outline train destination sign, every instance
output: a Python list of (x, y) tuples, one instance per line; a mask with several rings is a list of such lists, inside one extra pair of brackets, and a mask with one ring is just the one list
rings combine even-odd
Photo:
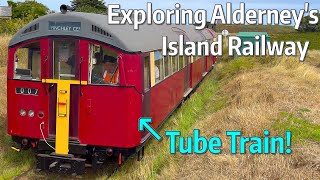
[(55, 31), (59, 31), (76, 32), (80, 32), (81, 30), (81, 23), (79, 22), (59, 22), (49, 21), (49, 30)]

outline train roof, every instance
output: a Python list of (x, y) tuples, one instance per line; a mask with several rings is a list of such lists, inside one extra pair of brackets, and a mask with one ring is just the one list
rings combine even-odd
[(13, 46), (29, 40), (44, 37), (64, 36), (65, 37), (76, 37), (93, 40), (108, 44), (123, 51), (135, 53), (136, 52), (145, 52), (162, 49), (163, 36), (167, 36), (169, 41), (178, 41), (179, 37), (177, 31), (183, 32), (183, 34), (187, 36), (190, 41), (198, 42), (214, 38), (216, 34), (212, 31), (214, 30), (206, 29), (199, 31), (192, 25), (158, 25), (154, 24), (150, 25), (144, 24), (139, 26), (139, 30), (134, 30), (132, 25), (127, 24), (123, 25), (108, 25), (108, 15), (77, 12), (69, 12), (65, 13), (55, 13), (40, 17), (27, 25), (17, 32), (9, 44), (9, 46)]

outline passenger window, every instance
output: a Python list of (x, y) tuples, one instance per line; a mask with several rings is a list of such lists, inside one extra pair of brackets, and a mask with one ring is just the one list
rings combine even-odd
[(18, 49), (17, 50), (14, 55), (14, 79), (31, 80), (40, 80), (41, 68), (40, 42), (35, 43), (29, 44)]
[(90, 47), (90, 51), (89, 74), (89, 78), (90, 84), (107, 84), (118, 85), (119, 83), (119, 70), (118, 55), (116, 52), (104, 47), (97, 45), (91, 44)]
[(165, 56), (164, 59), (164, 69), (165, 73), (164, 71), (165, 75), (165, 78), (169, 76), (170, 74), (169, 75), (170, 61), (169, 56)]
[(184, 67), (188, 66), (190, 59), (190, 57), (185, 55), (183, 56), (184, 62)]
[(145, 91), (148, 91), (150, 88), (150, 56), (146, 56), (144, 59), (144, 87)]
[(185, 66), (184, 56), (180, 56), (178, 57), (179, 59), (179, 70), (183, 69)]
[(173, 56), (171, 57), (172, 63), (172, 74), (173, 74), (178, 71), (178, 56)]
[(154, 52), (155, 64), (155, 79), (156, 83), (157, 83), (164, 79), (164, 59), (162, 55), (162, 52), (160, 51), (156, 51)]

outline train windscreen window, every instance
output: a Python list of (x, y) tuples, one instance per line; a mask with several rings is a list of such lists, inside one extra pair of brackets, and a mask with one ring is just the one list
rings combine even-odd
[(144, 59), (144, 90), (147, 91), (150, 89), (150, 56), (146, 56)]
[(77, 62), (76, 64), (77, 60), (76, 40), (55, 40), (54, 43), (54, 79), (72, 80), (76, 78)]
[(29, 44), (24, 46), (17, 49), (14, 56), (14, 79), (33, 80), (40, 80), (41, 68), (40, 42), (37, 42), (35, 43)]
[(119, 83), (119, 70), (118, 53), (108, 48), (98, 45), (91, 44), (90, 47), (90, 53), (89, 74), (90, 84), (101, 84), (118, 85)]

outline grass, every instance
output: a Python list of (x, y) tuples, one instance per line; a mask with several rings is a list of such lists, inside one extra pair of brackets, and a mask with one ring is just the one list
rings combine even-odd
[[(319, 139), (318, 130), (320, 122), (319, 120), (320, 88), (319, 82), (320, 78), (320, 70), (312, 65), (297, 62), (295, 58), (281, 57), (275, 57), (272, 63), (260, 63), (258, 58), (253, 65), (246, 69), (238, 71), (231, 62), (225, 62), (218, 65), (217, 71), (223, 71), (227, 69), (233, 69), (222, 77), (219, 83), (221, 83), (220, 95), (228, 98), (225, 106), (221, 109), (212, 113), (205, 118), (201, 118), (195, 123), (194, 128), (201, 129), (201, 135), (208, 137), (219, 136), (223, 142), (222, 155), (215, 155), (208, 153), (201, 155), (180, 155), (175, 165), (170, 164), (158, 175), (159, 179), (174, 179), (180, 177), (191, 179), (210, 179), (211, 176), (217, 179), (320, 179), (319, 167), (320, 161), (317, 157), (320, 152), (318, 143)], [(292, 130), (294, 140), (292, 144), (293, 154), (289, 155), (230, 155), (229, 145), (229, 140), (225, 135), (225, 131), (232, 130), (241, 130), (246, 137), (251, 136), (258, 136), (262, 137), (265, 129), (269, 129), (271, 136), (283, 136), (285, 130)], [(303, 116), (293, 116), (293, 113), (303, 111)], [(207, 106), (213, 106), (214, 102), (209, 102)], [(287, 112), (282, 116), (278, 117), (281, 112)], [(311, 60), (309, 55), (307, 61)]]
[[(7, 106), (6, 97), (6, 86), (2, 86), (0, 92), (0, 138), (0, 179), (12, 179), (12, 178), (21, 174), (32, 167), (33, 166), (35, 161), (34, 157), (30, 151), (26, 151), (18, 153), (12, 150), (11, 148), (11, 144), (12, 142), (10, 136), (7, 135), (7, 115), (6, 108), (2, 108)], [(0, 67), (0, 84), (6, 84), (6, 68), (2, 67)]]
[(216, 32), (220, 33), (225, 29), (227, 30), (231, 33), (246, 32), (268, 32), (268, 34), (291, 33), (293, 33), (297, 31), (291, 26), (281, 26), (263, 25), (228, 25), (218, 24), (216, 28)]
[(7, 63), (8, 47), (9, 42), (11, 38), (11, 36), (7, 35), (1, 35), (0, 38), (0, 67), (3, 66), (5, 66)]
[(296, 33), (284, 34), (275, 34), (271, 36), (271, 40), (274, 41), (300, 41), (304, 44), (306, 41), (310, 41), (309, 50), (320, 50), (320, 42), (319, 40), (320, 32), (316, 32), (300, 33), (294, 32)]
[(272, 126), (274, 129), (278, 131), (283, 133), (286, 131), (291, 131), (294, 136), (293, 137), (293, 141), (296, 142), (302, 142), (309, 141), (320, 142), (320, 125), (318, 124), (313, 123), (304, 116), (303, 112), (299, 111), (301, 112), (295, 113), (282, 112), (280, 117), (279, 118)]
[(223, 79), (227, 77), (231, 77), (234, 75), (247, 70), (251, 69), (256, 65), (256, 61), (253, 59), (251, 58), (241, 57), (236, 60), (228, 61), (230, 62), (224, 62), (224, 64), (221, 63), (217, 65), (218, 67), (216, 68), (220, 68), (217, 72), (216, 70), (215, 78), (217, 78), (219, 80)]
[(6, 69), (8, 49), (8, 44), (12, 36), (6, 35), (2, 35), (0, 38), (0, 83), (2, 86), (0, 90), (0, 137), (2, 137), (0, 140), (0, 179), (11, 179), (17, 176), (30, 169), (34, 166), (35, 159), (31, 151), (25, 151), (18, 153), (12, 150), (11, 147), (12, 142), (10, 136), (7, 135), (7, 114), (6, 110), (7, 103), (6, 96), (7, 90), (6, 83)]

